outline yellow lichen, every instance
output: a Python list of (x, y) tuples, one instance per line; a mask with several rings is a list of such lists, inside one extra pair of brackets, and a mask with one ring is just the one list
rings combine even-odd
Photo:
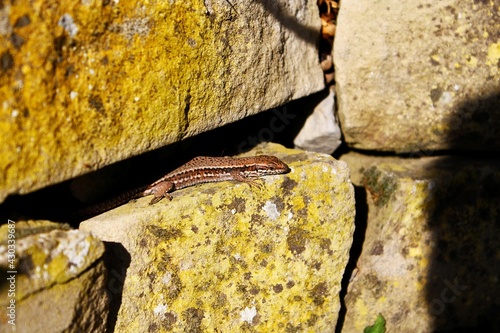
[(496, 42), (498, 43), (493, 43), (488, 46), (487, 59), (486, 64), (490, 66), (497, 66), (500, 59), (500, 41)]
[[(201, 125), (221, 116), (216, 108), (203, 108), (202, 105), (218, 105), (226, 94), (220, 91), (226, 85), (221, 78), (227, 67), (221, 65), (221, 40), (213, 34), (212, 23), (205, 14), (205, 9), (202, 1), (149, 4), (145, 1), (138, 3), (119, 2), (105, 5), (101, 2), (91, 2), (79, 5), (49, 1), (6, 4), (10, 28), (25, 42), (17, 48), (7, 42), (0, 44), (0, 55), (12, 59), (0, 78), (0, 96), (3, 103), (0, 109), (1, 152), (0, 165), (2, 190), (25, 189), (57, 181), (95, 169), (114, 160), (130, 156), (135, 149), (136, 153), (175, 141), (188, 134), (181, 129), (189, 122), (189, 128), (201, 130)], [(193, 83), (204, 80), (214, 83), (210, 90)], [(186, 111), (189, 106), (201, 108), (195, 114)], [(25, 25), (17, 27), (16, 22), (22, 17)], [(51, 172), (56, 164), (59, 172)], [(105, 156), (113, 150), (115, 156)], [(0, 200), (7, 194), (2, 191)]]
[[(281, 176), (267, 177), (265, 189), (259, 189), (240, 183), (226, 182), (185, 189), (179, 197), (168, 203), (168, 208), (157, 206), (146, 206), (154, 218), (140, 217), (135, 219), (127, 237), (138, 237), (136, 242), (142, 245), (131, 248), (132, 263), (127, 272), (124, 299), (134, 299), (133, 304), (127, 301), (121, 306), (117, 328), (126, 331), (141, 330), (141, 324), (157, 320), (163, 323), (167, 321), (176, 330), (195, 327), (205, 330), (239, 331), (249, 329), (259, 332), (281, 331), (286, 327), (300, 329), (306, 333), (333, 327), (339, 307), (338, 298), (342, 273), (348, 256), (349, 246), (338, 249), (341, 243), (351, 240), (353, 206), (346, 206), (345, 202), (353, 202), (352, 185), (340, 185), (346, 178), (347, 168), (321, 174), (317, 170), (333, 171), (331, 157), (329, 162), (312, 161), (310, 170), (306, 170), (298, 163), (291, 163), (292, 173)], [(285, 185), (295, 184), (293, 191), (299, 195), (285, 195)], [(303, 174), (307, 175), (308, 184), (291, 181)], [(131, 316), (130, 312), (138, 307), (144, 310), (138, 315)], [(337, 183), (336, 192), (328, 190), (331, 183)], [(332, 204), (343, 208), (331, 210)], [(315, 190), (305, 191), (310, 185)]]

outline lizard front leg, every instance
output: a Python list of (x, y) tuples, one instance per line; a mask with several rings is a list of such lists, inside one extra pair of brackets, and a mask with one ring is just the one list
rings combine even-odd
[(235, 171), (230, 172), (231, 176), (234, 180), (246, 183), (250, 185), (250, 186), (254, 186), (260, 189), (262, 189), (263, 185), (262, 184), (262, 180), (258, 178), (255, 178), (245, 177), (238, 172), (239, 171), (233, 170)]

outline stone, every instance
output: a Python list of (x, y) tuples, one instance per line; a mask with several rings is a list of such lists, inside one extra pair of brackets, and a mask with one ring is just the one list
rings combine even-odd
[(459, 332), (472, 331), (491, 332), (500, 326), (498, 314), (500, 294), (498, 279), (500, 271), (500, 248), (497, 237), (500, 231), (500, 191), (500, 160), (442, 156), (413, 159), (401, 159), (394, 157), (372, 157), (350, 152), (341, 158), (348, 163), (353, 175), (352, 180), (355, 185), (366, 189), (367, 209), (361, 210), (363, 198), (356, 198), (359, 205), (357, 212), (360, 219), (366, 219), (366, 230), (357, 229), (364, 239), (355, 272), (351, 277), (345, 301), (347, 311), (342, 332), (361, 332), (363, 328), (372, 324), (379, 313), (384, 315), (388, 332)]
[(313, 112), (307, 119), (300, 131), (294, 139), (294, 143), (296, 148), (328, 154), (332, 154), (341, 144), (342, 135), (339, 124), (334, 113), (334, 93), (332, 89), (328, 89), (327, 94), (316, 94), (309, 97)]
[(285, 1), (237, 3), (226, 1), (168, 1), (164, 2), (84, 1), (79, 6), (69, 6), (62, 2), (38, 0), (28, 3), (7, 1), (0, 8), (0, 144), (2, 150), (0, 156), (0, 203), (9, 194), (24, 194), (101, 168), (112, 163), (182, 140), (324, 89), (324, 81), (318, 58), (317, 41), (320, 31), (320, 20), (315, 1)]
[[(14, 282), (0, 285), (0, 292), (3, 296), (0, 300), (0, 308), (7, 309), (10, 305), (13, 312), (1, 311), (0, 316), (0, 332), (104, 332), (107, 324), (108, 296), (104, 263), (102, 257), (104, 250), (103, 243), (86, 232), (77, 230), (70, 230), (68, 226), (46, 221), (11, 221), (0, 227), (0, 271)], [(17, 330), (13, 330), (12, 320)], [(13, 252), (14, 256), (7, 256)]]
[(352, 240), (354, 213), (353, 189), (346, 164), (335, 160), (328, 155), (284, 149), (276, 145), (262, 145), (244, 155), (269, 154), (277, 156), (293, 169), (289, 174), (263, 177), (261, 190), (244, 183), (226, 182), (205, 184), (173, 192), (174, 199), (149, 206), (149, 198), (143, 198), (83, 222), (79, 227), (118, 247), (117, 253), (124, 253), (121, 266), (114, 268), (117, 283), (124, 279), (123, 289), (116, 288), (121, 300), (115, 328), (119, 332), (181, 331), (212, 332), (236, 332), (248, 330), (258, 332), (283, 332), (288, 331), (333, 332), (338, 318), (340, 285)]
[(339, 116), (346, 143), (353, 148), (383, 151), (410, 152), (437, 150), (456, 150), (499, 151), (500, 146), (497, 134), (500, 127), (500, 69), (499, 65), (500, 53), (498, 1), (475, 1), (471, 3), (457, 0), (431, 1), (391, 1), (375, 2), (367, 0), (356, 1), (344, 0), (338, 17), (334, 51)]

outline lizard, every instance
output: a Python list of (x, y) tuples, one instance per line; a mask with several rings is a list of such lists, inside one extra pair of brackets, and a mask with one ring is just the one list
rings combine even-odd
[(106, 202), (90, 207), (77, 215), (94, 215), (110, 209), (125, 203), (130, 200), (142, 197), (153, 195), (150, 205), (157, 203), (164, 198), (172, 199), (171, 192), (198, 184), (213, 182), (219, 182), (233, 180), (247, 183), (252, 186), (256, 186), (260, 187), (261, 185), (255, 178), (270, 175), (284, 174), (290, 172), (289, 166), (276, 157), (268, 155), (260, 155), (248, 157), (212, 157), (202, 156), (196, 157), (188, 162), (162, 177), (148, 186), (126, 192)]

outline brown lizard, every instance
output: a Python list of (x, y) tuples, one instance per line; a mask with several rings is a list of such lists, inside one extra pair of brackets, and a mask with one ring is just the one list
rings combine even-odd
[(290, 169), (287, 165), (276, 157), (265, 155), (258, 156), (233, 158), (235, 157), (196, 157), (182, 166), (169, 173), (149, 186), (142, 192), (142, 196), (155, 195), (150, 204), (158, 203), (162, 198), (166, 197), (172, 200), (172, 197), (169, 192), (202, 183), (226, 181), (233, 180), (245, 182), (251, 185), (260, 186), (253, 178), (263, 176), (288, 173)]
[(242, 157), (197, 157), (169, 173), (164, 176), (150, 185), (142, 188), (126, 192), (108, 201), (101, 204), (95, 205), (81, 211), (75, 216), (84, 216), (95, 215), (125, 203), (129, 200), (146, 196), (154, 195), (149, 204), (154, 204), (166, 197), (172, 200), (170, 192), (198, 184), (212, 182), (218, 182), (230, 180), (234, 180), (247, 183), (251, 185), (260, 186), (255, 177), (288, 173), (290, 169), (287, 165), (276, 157), (267, 155), (258, 155), (260, 156)]

